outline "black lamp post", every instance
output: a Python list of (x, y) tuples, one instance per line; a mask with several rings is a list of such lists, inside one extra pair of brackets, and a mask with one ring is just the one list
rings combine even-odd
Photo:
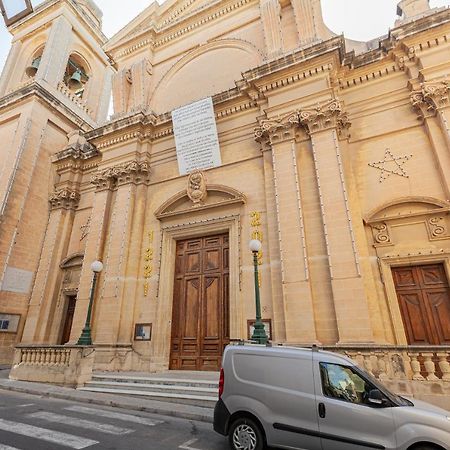
[(76, 345), (88, 346), (92, 345), (91, 326), (91, 316), (95, 290), (98, 274), (103, 270), (103, 266), (102, 262), (98, 261), (94, 261), (91, 265), (91, 269), (93, 272), (93, 278), (91, 287), (89, 304), (88, 309), (86, 321), (80, 337)]
[(253, 254), (254, 272), (255, 295), (256, 311), (256, 319), (253, 333), (251, 337), (251, 340), (264, 345), (268, 342), (268, 337), (265, 330), (264, 325), (261, 319), (261, 315), (260, 294), (259, 287), (258, 264), (258, 254), (262, 247), (261, 241), (257, 240), (251, 240), (249, 247)]
[(29, 14), (33, 12), (33, 8), (30, 0), (0, 0), (0, 10), (3, 16), (6, 26), (9, 26), (20, 20), (25, 17)]

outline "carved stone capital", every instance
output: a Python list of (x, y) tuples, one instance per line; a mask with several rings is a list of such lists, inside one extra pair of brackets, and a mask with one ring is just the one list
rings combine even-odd
[(315, 108), (301, 110), (299, 115), (300, 121), (307, 129), (310, 134), (334, 128), (338, 131), (341, 137), (349, 138), (349, 129), (351, 125), (348, 119), (348, 115), (343, 110), (341, 102), (336, 99), (332, 100), (322, 104), (318, 104)]
[(150, 169), (148, 161), (131, 161), (129, 162), (123, 163), (106, 169), (100, 170), (92, 177), (91, 182), (93, 184), (97, 187), (97, 190), (111, 189), (114, 185), (122, 185), (132, 183), (138, 184), (147, 182), (149, 179)]
[(296, 129), (300, 123), (299, 118), (299, 113), (296, 111), (271, 119), (264, 119), (260, 120), (260, 126), (255, 129), (255, 140), (262, 143), (268, 140), (272, 143), (282, 142), (287, 140), (291, 140), (295, 138)]
[(446, 81), (440, 81), (438, 82), (429, 82), (421, 83), (420, 88), (421, 89), (415, 90), (411, 93), (411, 101), (412, 105), (420, 114), (420, 118), (426, 118), (435, 115), (436, 111), (439, 109), (450, 105), (449, 98), (450, 84)]
[(50, 195), (49, 200), (51, 209), (71, 209), (73, 210), (77, 208), (80, 199), (80, 195), (78, 191), (72, 189), (66, 188), (56, 190)]
[(433, 102), (431, 102), (424, 98), (422, 90), (416, 90), (411, 93), (410, 98), (411, 103), (413, 107), (419, 114), (419, 119), (423, 119), (434, 116), (436, 113), (436, 108)]
[(434, 104), (437, 109), (449, 105), (449, 93), (450, 87), (449, 82), (445, 81), (438, 82), (430, 82), (421, 84), (423, 96), (425, 100)]

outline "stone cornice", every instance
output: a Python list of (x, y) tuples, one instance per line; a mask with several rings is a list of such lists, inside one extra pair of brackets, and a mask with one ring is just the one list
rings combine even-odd
[(112, 189), (113, 187), (132, 183), (137, 184), (146, 183), (149, 181), (150, 171), (150, 164), (146, 161), (138, 161), (134, 160), (100, 170), (91, 178), (91, 183), (95, 185), (98, 190)]
[(389, 40), (394, 41), (398, 41), (410, 36), (417, 34), (421, 32), (429, 32), (431, 29), (446, 23), (450, 22), (450, 9), (447, 8), (434, 14), (428, 15), (424, 17), (399, 26), (390, 30), (389, 35)]
[(34, 95), (38, 97), (41, 101), (45, 102), (50, 109), (58, 112), (71, 121), (79, 128), (85, 131), (92, 130), (92, 125), (88, 123), (71, 109), (38, 83), (37, 81), (26, 85), (0, 98), (0, 110), (10, 107), (14, 107), (18, 103), (29, 98)]
[(57, 209), (65, 209), (74, 210), (77, 208), (80, 198), (80, 193), (76, 190), (70, 189), (66, 187), (62, 189), (56, 190), (50, 195), (49, 200), (50, 205), (52, 210)]
[[(100, 45), (104, 44), (107, 40), (107, 38), (102, 31), (84, 11), (72, 0), (63, 0), (71, 8), (73, 12), (80, 17), (87, 27), (95, 37)], [(14, 34), (20, 29), (22, 25), (26, 24), (28, 21), (38, 17), (41, 13), (53, 7), (57, 7), (61, 4), (61, 0), (51, 0), (43, 3), (34, 7), (34, 12), (16, 23), (7, 29), (13, 34)]]
[[(107, 50), (114, 55), (114, 60), (131, 54), (145, 46), (149, 46), (155, 48), (162, 46), (210, 22), (232, 13), (237, 9), (251, 3), (256, 3), (256, 0), (233, 0), (226, 2), (222, 0), (217, 0), (201, 6), (193, 10), (184, 16), (178, 17), (181, 12), (174, 17), (162, 21), (160, 24), (156, 21), (149, 19), (149, 26), (140, 30), (136, 33), (124, 37), (121, 42), (110, 48), (106, 45)], [(125, 46), (129, 41), (135, 41), (131, 44)]]

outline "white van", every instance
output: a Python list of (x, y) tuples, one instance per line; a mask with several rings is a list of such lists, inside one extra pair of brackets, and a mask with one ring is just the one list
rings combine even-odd
[(329, 450), (384, 449), (389, 450), (450, 450), (450, 412), (417, 400), (411, 401), (391, 393), (375, 379), (355, 365), (354, 361), (337, 354), (317, 350), (251, 345), (227, 346), (224, 353), (220, 380), (219, 397), (214, 414), (214, 428), (216, 432), (229, 437), (230, 448), (236, 450), (261, 450), (267, 446), (286, 449)]

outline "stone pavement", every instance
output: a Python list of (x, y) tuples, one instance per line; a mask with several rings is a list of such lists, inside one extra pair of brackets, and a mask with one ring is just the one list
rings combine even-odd
[(6, 390), (40, 396), (80, 402), (104, 406), (109, 406), (175, 417), (199, 421), (212, 423), (213, 417), (213, 409), (189, 405), (156, 401), (138, 397), (129, 397), (121, 395), (97, 393), (81, 391), (71, 388), (39, 383), (8, 380), (9, 368), (4, 366), (0, 368), (0, 390)]

